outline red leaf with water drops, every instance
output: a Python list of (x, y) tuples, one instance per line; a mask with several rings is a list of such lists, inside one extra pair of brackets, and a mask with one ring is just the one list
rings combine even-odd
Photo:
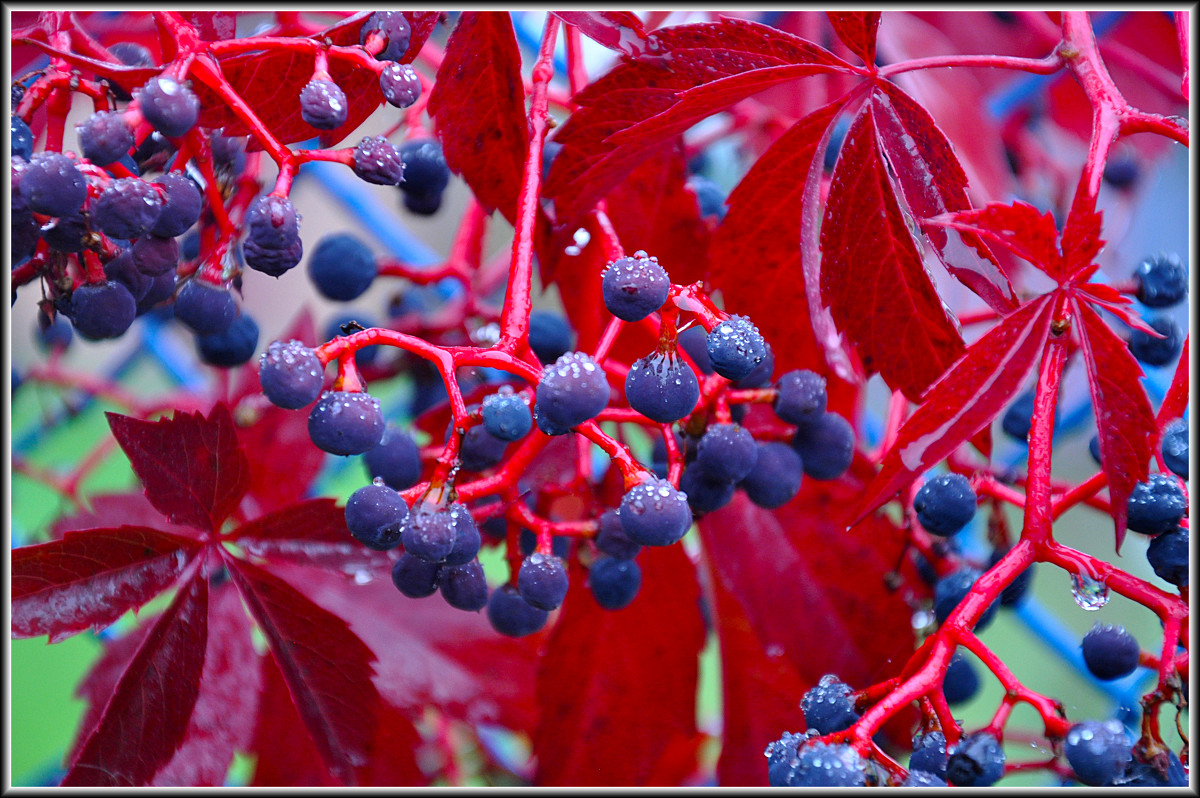
[(11, 553), (12, 636), (19, 638), (48, 635), (50, 642), (57, 642), (81, 631), (105, 629), (127, 611), (142, 606), (176, 581), (199, 548), (197, 541), (143, 527), (123, 526), (118, 528), (68, 532), (59, 540), (13, 549)]
[(1058, 279), (1063, 275), (1063, 258), (1057, 246), (1058, 233), (1052, 213), (1040, 211), (1032, 205), (1015, 199), (1011, 204), (989, 203), (983, 208), (954, 212), (922, 220), (922, 226), (946, 227), (965, 232), (976, 233), (994, 241), (1053, 278)]
[(557, 11), (552, 13), (566, 23), (577, 27), (582, 33), (603, 46), (630, 56), (636, 56), (644, 52), (653, 51), (655, 47), (654, 40), (646, 33), (644, 25), (638, 16), (632, 12), (610, 11)]
[(867, 106), (850, 126), (833, 173), (820, 234), (821, 260), (821, 294), (839, 327), (852, 343), (867, 373), (879, 372), (889, 386), (915, 402), (965, 349), (955, 321), (951, 318), (931, 280), (896, 194), (879, 143), (874, 110)]
[(826, 12), (828, 19), (841, 40), (869, 66), (875, 63), (876, 40), (881, 16), (881, 12), (869, 12), (854, 11), (850, 12)]
[(1077, 281), (1085, 280), (1099, 268), (1094, 262), (1106, 242), (1100, 236), (1102, 225), (1102, 213), (1085, 207), (1070, 211), (1064, 227), (1060, 243), (1063, 259), (1063, 277)]
[[(880, 143), (895, 175), (906, 204), (916, 218), (925, 219), (950, 211), (968, 210), (972, 207), (967, 194), (968, 183), (966, 175), (950, 143), (924, 107), (892, 84), (882, 83), (871, 98)], [(923, 231), (937, 256), (949, 272), (997, 311), (1007, 313), (1017, 306), (1018, 300), (1008, 280), (987, 245), (977, 233), (930, 227)]]
[(1102, 467), (1107, 479), (1118, 553), (1125, 535), (1128, 497), (1137, 483), (1148, 479), (1148, 468), (1157, 434), (1155, 414), (1141, 382), (1143, 371), (1124, 341), (1086, 303), (1076, 299), (1073, 303), (1078, 321), (1077, 331), (1087, 372), (1089, 388), (1097, 424)]
[(302, 501), (265, 515), (243, 525), (230, 535), (230, 539), (250, 556), (274, 563), (291, 563), (321, 567), (352, 575), (360, 572), (390, 568), (390, 561), (385, 553), (368, 549), (351, 536), (345, 521), (345, 510), (332, 499), (321, 498)]
[(700, 597), (693, 566), (679, 545), (666, 548), (648, 548), (637, 557), (643, 575), (641, 589), (631, 604), (617, 612), (602, 609), (590, 594), (582, 568), (573, 568), (567, 597), (546, 647), (536, 694), (543, 718), (532, 740), (539, 767), (534, 782), (540, 786), (644, 786), (675, 740), (690, 740), (696, 735), (695, 708), (699, 653), (706, 637), (699, 606)]
[(239, 444), (228, 407), (218, 403), (206, 418), (199, 413), (176, 412), (172, 418), (149, 422), (110, 412), (106, 414), (111, 430), (143, 485), (148, 500), (172, 522), (190, 525), (205, 530), (214, 530), (233, 512), (249, 484), (249, 465), (245, 453)]
[[(406, 10), (402, 12), (409, 25), (410, 31), (409, 47), (397, 62), (403, 64), (412, 62), (446, 13), (442, 11), (414, 11)], [(327, 29), (319, 35), (322, 40), (328, 38), (333, 45), (352, 46), (360, 43), (361, 29), (373, 12), (359, 12)]]
[(164, 613), (157, 618), (122, 675), (97, 724), (72, 761), (61, 786), (144, 786), (172, 758), (185, 736), (197, 701), (207, 642), (208, 583), (198, 568)]
[(55, 521), (49, 532), (50, 539), (61, 539), (66, 532), (94, 529), (100, 527), (134, 526), (151, 528), (157, 531), (192, 538), (199, 538), (201, 534), (193, 527), (171, 523), (153, 506), (142, 492), (135, 493), (99, 494), (87, 498), (88, 508), (80, 508), (76, 513), (63, 516)]
[(498, 209), (510, 224), (515, 224), (518, 196), (520, 192), (529, 140), (529, 127), (525, 112), (525, 96), (521, 70), (521, 57), (509, 13), (494, 11), (464, 11), (449, 39), (429, 101), (428, 110), (434, 120), (448, 166), (466, 181), (476, 199), (489, 211)]
[(1048, 294), (1027, 303), (1007, 317), (967, 349), (965, 353), (928, 392), (923, 402), (900, 428), (894, 443), (883, 459), (879, 472), (854, 504), (853, 521), (857, 521), (882, 504), (989, 424), (1022, 388), (1040, 353), (1049, 333), (1054, 294)]
[(230, 573), (250, 611), (268, 641), (270, 651), (279, 666), (294, 703), (327, 768), (343, 785), (359, 783), (358, 771), (368, 765), (370, 744), (376, 730), (376, 711), (382, 700), (372, 680), (374, 655), (346, 625), (344, 620), (315, 604), (307, 595), (273, 574), (246, 561), (229, 559)]

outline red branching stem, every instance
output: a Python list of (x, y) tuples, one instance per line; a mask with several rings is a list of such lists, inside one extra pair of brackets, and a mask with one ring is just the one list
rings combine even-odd
[(940, 724), (948, 745), (957, 743), (962, 733), (962, 728), (955, 718), (942, 689), (940, 687), (930, 691), (923, 699), (930, 702)]
[[(291, 151), (276, 138), (242, 97), (227, 81), (217, 65), (208, 58), (197, 58), (192, 63), (191, 74), (215, 92), (253, 133), (264, 149), (280, 167), (281, 178), (287, 165), (293, 160)], [(286, 194), (286, 185), (282, 193)]]
[(1063, 57), (1056, 51), (1040, 59), (1023, 58), (1011, 56), (985, 55), (937, 56), (894, 63), (880, 68), (879, 73), (880, 77), (887, 78), (905, 72), (922, 69), (964, 67), (1001, 68), (1025, 71), (1036, 74), (1047, 75), (1055, 73), (1063, 67)]
[[(1014, 704), (1019, 701), (1031, 704), (1040, 714), (1045, 725), (1045, 730), (1048, 737), (1062, 737), (1071, 726), (1062, 715), (1062, 708), (1059, 702), (1037, 693), (1022, 685), (998, 656), (983, 644), (975, 634), (962, 630), (956, 635), (960, 643), (978, 657), (998, 679), (1007, 692), (1003, 703)], [(1003, 732), (1002, 725), (1007, 718), (1007, 712), (998, 712), (993, 724), (999, 717), (1001, 725), (988, 728), (1000, 738)]]
[(976, 476), (972, 481), (972, 486), (977, 494), (991, 497), (1023, 509), (1026, 503), (1026, 495), (1009, 487), (991, 476), (982, 474)]
[(1180, 91), (1184, 100), (1189, 100), (1189, 67), (1190, 63), (1189, 44), (1189, 10), (1173, 12), (1182, 66), (1182, 71)]
[(614, 317), (609, 322), (604, 330), (593, 354), (592, 359), (599, 364), (604, 365), (603, 361), (607, 358), (609, 352), (623, 324), (621, 319)]
[(630, 488), (644, 480), (650, 473), (633, 455), (628, 446), (616, 440), (601, 430), (595, 420), (590, 420), (573, 429), (586, 437), (597, 445), (607, 454), (623, 476), (625, 489)]
[(1052, 517), (1055, 521), (1063, 514), (1074, 506), (1090, 498), (1107, 485), (1107, 480), (1104, 471), (1100, 471), (1084, 482), (1070, 489), (1053, 502), (1052, 509)]
[[(1039, 373), (1029, 436), (1029, 453), (1022, 541), (1028, 539), (1038, 546), (1052, 539), (1052, 495), (1050, 486), (1054, 413), (1062, 373), (1067, 357), (1068, 336), (1063, 334), (1049, 338), (1046, 344)], [(1063, 311), (1061, 302), (1055, 316), (1060, 318)]]
[(525, 163), (521, 192), (519, 196), (509, 279), (502, 312), (499, 348), (509, 353), (517, 351), (527, 334), (531, 300), (534, 230), (537, 218), (541, 180), (543, 144), (547, 127), (548, 109), (547, 87), (553, 75), (553, 54), (558, 28), (558, 17), (548, 14), (538, 56), (533, 68), (533, 80), (529, 116), (531, 134)]
[(1056, 565), (1072, 574), (1085, 576), (1146, 607), (1165, 620), (1169, 616), (1184, 618), (1189, 612), (1186, 600), (1179, 596), (1172, 595), (1102, 560), (1051, 540), (1041, 548), (1038, 560)]
[(582, 36), (577, 26), (571, 25), (566, 27), (566, 59), (570, 92), (573, 96), (583, 89), (588, 83), (586, 67), (582, 52)]

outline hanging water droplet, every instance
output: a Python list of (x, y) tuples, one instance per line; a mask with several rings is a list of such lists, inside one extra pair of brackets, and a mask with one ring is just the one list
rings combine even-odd
[(1108, 586), (1101, 580), (1096, 580), (1085, 574), (1073, 574), (1071, 578), (1072, 586), (1072, 596), (1076, 604), (1083, 609), (1089, 611), (1095, 611), (1100, 609), (1108, 603), (1110, 592)]
[(932, 611), (928, 610), (919, 610), (913, 613), (911, 620), (911, 625), (913, 629), (919, 631), (925, 629), (930, 626), (935, 622), (936, 617)]

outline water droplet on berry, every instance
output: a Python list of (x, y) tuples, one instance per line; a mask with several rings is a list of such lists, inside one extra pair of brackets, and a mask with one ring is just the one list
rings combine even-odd
[(1073, 574), (1071, 578), (1072, 586), (1072, 596), (1076, 604), (1081, 608), (1088, 611), (1095, 611), (1100, 609), (1108, 603), (1110, 592), (1108, 587), (1103, 580), (1096, 580), (1085, 574)]
[(385, 484), (383, 478), (379, 476), (375, 476), (372, 481), (372, 484), (376, 486), (382, 486)]

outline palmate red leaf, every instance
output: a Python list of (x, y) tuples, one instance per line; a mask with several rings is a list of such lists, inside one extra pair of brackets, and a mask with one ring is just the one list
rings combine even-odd
[(449, 607), (439, 596), (409, 600), (397, 591), (387, 574), (362, 584), (325, 570), (289, 564), (271, 564), (271, 571), (296, 587), (361, 639), (375, 656), (375, 683), (385, 701), (411, 716), (428, 706), (470, 723), (492, 723), (527, 732), (536, 725), (537, 709), (533, 699), (537, 652), (545, 637), (541, 634), (516, 640), (496, 634), (482, 613), (469, 613)]
[(921, 222), (924, 227), (945, 227), (969, 233), (976, 233), (994, 241), (1056, 280), (1064, 274), (1063, 258), (1057, 246), (1058, 234), (1052, 214), (1040, 211), (1032, 205), (1016, 199), (1011, 204), (991, 203), (982, 208), (959, 211), (925, 219)]
[[(335, 787), (340, 785), (325, 766), (310, 736), (301, 731), (304, 727), (288, 692), (287, 686), (273, 657), (263, 657), (261, 678), (263, 683), (250, 751), (255, 757), (254, 771), (249, 783), (250, 787)], [(416, 762), (417, 751), (423, 740), (410, 720), (388, 704), (379, 707), (379, 721), (370, 764), (358, 772), (363, 786), (419, 786), (429, 783)]]
[(653, 52), (657, 45), (652, 37), (648, 35), (640, 18), (632, 12), (612, 11), (557, 11), (552, 13), (566, 23), (577, 27), (582, 33), (603, 46), (630, 56), (636, 56), (644, 52)]
[(50, 56), (62, 59), (72, 66), (91, 72), (99, 77), (104, 78), (129, 91), (144, 84), (148, 80), (162, 71), (162, 67), (131, 67), (99, 60), (56, 48), (44, 42), (25, 37), (14, 41), (13, 45), (20, 44), (29, 45)]
[(352, 575), (364, 571), (377, 571), (390, 568), (391, 562), (386, 553), (368, 549), (351, 536), (345, 521), (345, 510), (332, 499), (322, 498), (306, 500), (272, 512), (241, 526), (229, 538), (249, 555), (273, 563), (291, 563), (321, 567)]
[(625, 61), (575, 96), (579, 106), (554, 139), (564, 145), (554, 160), (545, 193), (554, 199), (558, 224), (566, 226), (574, 224), (629, 171), (654, 152), (659, 144), (682, 133), (696, 122), (768, 87), (813, 74), (851, 70), (850, 66), (822, 48), (768, 26), (744, 20), (724, 18), (720, 22), (664, 28), (653, 33), (661, 48), (653, 55)]
[(148, 784), (156, 772), (171, 759), (185, 737), (198, 696), (207, 640), (208, 582), (197, 568), (165, 612), (157, 619), (120, 678), (95, 728), (81, 747), (63, 779), (62, 786), (142, 786)]
[(848, 131), (832, 176), (820, 235), (821, 259), (821, 294), (840, 330), (848, 337), (868, 373), (880, 372), (888, 386), (915, 402), (965, 349), (958, 328), (936, 291), (893, 188), (880, 147), (874, 109), (868, 106), (858, 115)]
[(826, 12), (828, 19), (841, 40), (868, 65), (873, 65), (875, 61), (876, 40), (881, 12), (869, 12), (854, 11), (850, 12)]
[(106, 413), (110, 428), (141, 482), (148, 500), (172, 522), (190, 525), (203, 530), (214, 530), (234, 510), (244, 494), (249, 481), (249, 467), (245, 453), (239, 445), (228, 406), (217, 404), (206, 419), (201, 413), (176, 412), (172, 418), (149, 422), (110, 412)]
[[(397, 63), (408, 63), (412, 62), (446, 13), (441, 11), (414, 11), (406, 10), (402, 12), (410, 27), (409, 47)], [(330, 27), (319, 36), (323, 40), (327, 38), (333, 44), (343, 46), (353, 46), (359, 43), (361, 29), (372, 12), (364, 11), (355, 14)]]
[(509, 13), (498, 11), (464, 11), (448, 41), (427, 108), (434, 118), (448, 166), (465, 180), (476, 198), (488, 210), (498, 209), (509, 222), (515, 225), (517, 204), (529, 141), (529, 128), (525, 113), (525, 96), (521, 74), (521, 57)]
[(919, 475), (949, 455), (961, 444), (986, 427), (1022, 388), (1041, 351), (1049, 333), (1055, 294), (1048, 294), (1024, 304), (968, 348), (965, 354), (929, 391), (924, 401), (901, 427), (894, 444), (884, 457), (879, 471), (856, 503), (852, 517), (855, 522), (885, 502)]
[(377, 709), (382, 700), (372, 680), (374, 655), (346, 625), (344, 621), (316, 604), (302, 592), (270, 572), (242, 560), (228, 559), (231, 576), (268, 642), (271, 654), (280, 668), (293, 701), (327, 768), (341, 783), (351, 785), (360, 781), (358, 772), (370, 762), (370, 746), (376, 730)]
[[(820, 304), (816, 248), (804, 248), (805, 214), (810, 215), (815, 236), (819, 201), (818, 192), (822, 160), (832, 122), (842, 106), (838, 101), (813, 112), (788, 130), (760, 157), (728, 197), (729, 212), (712, 238), (712, 286), (722, 292), (727, 308), (750, 317), (774, 348), (777, 374), (797, 367), (826, 372), (826, 363), (833, 365), (846, 362), (829, 312)], [(853, 375), (845, 364), (841, 370), (843, 378)]]
[[(968, 210), (971, 206), (967, 193), (968, 181), (965, 173), (945, 135), (922, 106), (891, 83), (881, 83), (871, 99), (881, 146), (895, 173), (906, 203), (915, 217), (924, 219), (950, 211)], [(946, 269), (998, 312), (1007, 313), (1019, 304), (1008, 279), (985, 243), (977, 233), (930, 227), (923, 232)]]
[(259, 656), (254, 648), (250, 632), (251, 624), (235, 588), (228, 582), (214, 589), (208, 611), (208, 641), (197, 699), (182, 745), (168, 763), (154, 776), (153, 786), (220, 786), (224, 784), (235, 750), (247, 751), (252, 736), (260, 686)]
[(1060, 243), (1063, 259), (1063, 278), (1080, 281), (1085, 280), (1093, 274), (1099, 267), (1094, 261), (1106, 242), (1100, 238), (1103, 214), (1092, 207), (1093, 200), (1084, 200), (1085, 193), (1081, 192), (1077, 197), (1065, 223)]
[[(718, 629), (728, 623), (735, 628), (730, 647), (722, 649), (722, 667), (731, 669), (727, 683), (744, 675), (752, 682), (733, 685), (734, 695), (726, 697), (725, 736), (737, 744), (723, 755), (721, 767), (732, 783), (765, 783), (764, 746), (785, 731), (802, 731), (803, 716), (795, 702), (780, 708), (757, 703), (734, 707), (742, 698), (770, 704), (796, 688), (792, 676), (770, 661), (781, 658), (798, 676), (806, 690), (831, 672), (858, 690), (896, 674), (914, 649), (910, 607), (899, 593), (888, 589), (885, 578), (900, 557), (906, 536), (886, 518), (871, 518), (847, 530), (841, 520), (844, 509), (862, 492), (865, 463), (860, 459), (845, 478), (834, 482), (806, 481), (795, 500), (773, 512), (756, 507), (740, 493), (728, 506), (704, 517), (698, 525), (713, 583), (728, 593), (723, 620), (718, 597)], [(913, 716), (904, 712), (888, 729), (894, 738), (906, 738)], [(781, 726), (770, 729), (781, 713), (789, 713)]]
[(87, 497), (88, 509), (80, 509), (75, 514), (61, 516), (52, 525), (49, 532), (50, 539), (60, 539), (67, 532), (106, 527), (129, 526), (148, 527), (158, 531), (191, 538), (200, 538), (199, 532), (195, 528), (170, 522), (153, 506), (142, 492), (137, 493), (99, 494)]
[(1141, 382), (1143, 371), (1124, 342), (1085, 301), (1076, 299), (1073, 303), (1078, 324), (1076, 328), (1087, 370), (1089, 389), (1096, 418), (1102, 465), (1107, 481), (1115, 531), (1116, 550), (1118, 554), (1126, 532), (1127, 500), (1136, 483), (1148, 479), (1148, 468), (1157, 434), (1155, 414)]
[(679, 546), (646, 549), (637, 559), (644, 573), (640, 592), (630, 605), (616, 612), (601, 609), (590, 594), (581, 568), (573, 569), (569, 591), (543, 657), (537, 692), (543, 718), (532, 741), (538, 769), (534, 781), (538, 786), (644, 786), (673, 741), (692, 739), (696, 734), (695, 707), (699, 654), (706, 635), (699, 607), (700, 596), (693, 565)]
[(13, 549), (11, 553), (12, 636), (18, 638), (49, 635), (49, 642), (57, 642), (81, 631), (104, 629), (127, 611), (141, 606), (171, 585), (182, 573), (200, 547), (197, 541), (144, 527), (123, 526), (116, 528), (69, 532), (60, 540)]

